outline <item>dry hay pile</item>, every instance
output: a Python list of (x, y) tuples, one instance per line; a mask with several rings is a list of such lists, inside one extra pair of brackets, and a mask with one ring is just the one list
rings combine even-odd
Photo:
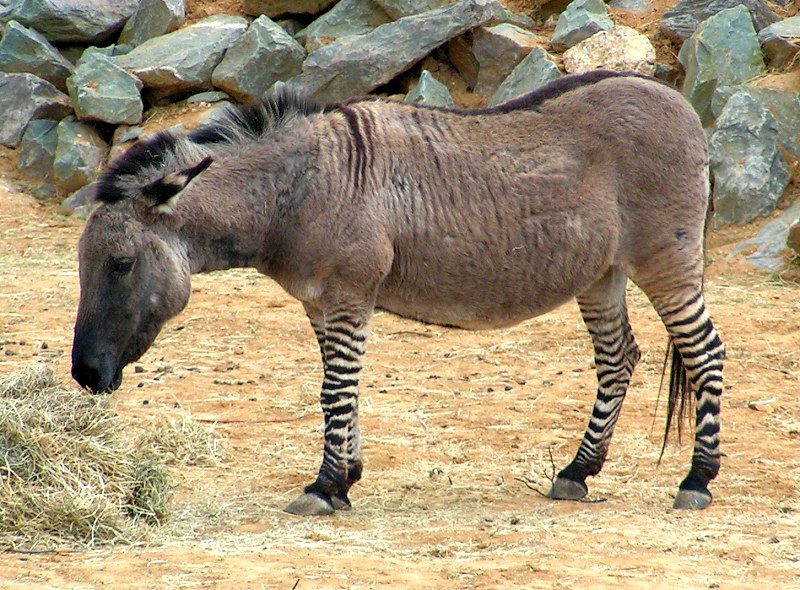
[(167, 516), (167, 502), (171, 489), (162, 454), (179, 465), (220, 459), (220, 437), (205, 427), (196, 427), (188, 421), (163, 421), (134, 440), (123, 434), (124, 423), (110, 407), (107, 397), (94, 397), (62, 385), (47, 365), (34, 364), (10, 376), (0, 383), (0, 547), (27, 549), (68, 545), (89, 545), (112, 542), (128, 543), (144, 538), (151, 526), (162, 523)]

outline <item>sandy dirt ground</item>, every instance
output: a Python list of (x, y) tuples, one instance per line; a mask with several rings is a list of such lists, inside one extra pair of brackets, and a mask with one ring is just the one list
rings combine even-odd
[[(669, 446), (661, 466), (657, 465), (664, 405), (656, 403), (666, 335), (640, 291), (630, 288), (631, 317), (643, 354), (603, 473), (590, 481), (591, 504), (547, 501), (528, 486), (547, 491), (552, 458), (560, 469), (576, 450), (595, 395), (590, 343), (574, 303), (506, 331), (466, 332), (422, 325), (380, 312), (375, 319), (362, 390), (362, 419), (366, 465), (365, 478), (352, 492), (354, 511), (321, 518), (298, 518), (280, 511), (314, 476), (321, 456), (320, 365), (316, 344), (299, 305), (267, 279), (242, 270), (195, 277), (190, 307), (169, 325), (112, 399), (122, 417), (144, 422), (166, 415), (186, 414), (216, 427), (230, 445), (222, 467), (174, 470), (175, 496), (169, 523), (140, 545), (35, 554), (0, 553), (0, 585), (4, 588), (474, 588), (649, 588), (718, 588), (800, 588), (800, 398), (800, 307), (797, 284), (751, 271), (724, 258), (732, 243), (756, 230), (749, 227), (711, 234), (707, 296), (712, 315), (727, 344), (726, 386), (723, 407), (723, 470), (713, 485), (715, 503), (701, 514), (669, 510), (676, 486), (688, 468), (691, 444)], [(83, 222), (64, 217), (5, 183), (0, 199), (0, 376), (40, 359), (54, 364), (68, 384), (72, 324), (79, 294), (75, 248)]]
[[(603, 473), (589, 481), (591, 502), (563, 503), (543, 499), (549, 475), (572, 459), (590, 412), (596, 387), (590, 342), (574, 303), (509, 330), (483, 332), (454, 331), (377, 313), (362, 383), (361, 417), (366, 467), (363, 480), (352, 490), (353, 511), (320, 518), (300, 518), (281, 511), (315, 475), (321, 456), (322, 426), (318, 398), (321, 370), (316, 343), (299, 304), (255, 272), (238, 270), (195, 277), (190, 307), (171, 322), (112, 399), (121, 417), (143, 424), (160, 417), (186, 415), (215, 427), (228, 441), (228, 453), (221, 467), (172, 470), (175, 492), (169, 522), (136, 545), (27, 554), (0, 552), (0, 587), (12, 589), (162, 588), (313, 589), (667, 588), (799, 588), (800, 577), (800, 288), (791, 275), (767, 276), (726, 257), (733, 244), (755, 233), (761, 223), (710, 234), (707, 299), (712, 316), (727, 345), (723, 415), (723, 467), (713, 486), (714, 504), (701, 513), (671, 511), (672, 498), (689, 465), (692, 444), (670, 445), (658, 466), (665, 401), (657, 402), (666, 335), (652, 308), (634, 286), (629, 293), (631, 319), (642, 353)], [(0, 378), (37, 360), (53, 363), (67, 384), (73, 323), (78, 299), (76, 244), (84, 224), (30, 198), (12, 176), (13, 154), (0, 150)], [(654, 13), (629, 24), (652, 29), (669, 0), (660, 0)], [(188, 2), (194, 19), (216, 12), (210, 0)], [(534, 1), (519, 0), (506, 3), (535, 15)], [(238, 0), (220, 3), (235, 12)]]

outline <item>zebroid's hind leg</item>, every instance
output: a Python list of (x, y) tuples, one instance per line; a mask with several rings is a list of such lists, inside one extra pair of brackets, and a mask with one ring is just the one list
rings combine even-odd
[(348, 307), (329, 310), (323, 315), (311, 308), (306, 309), (320, 344), (324, 367), (324, 378), (321, 393), (321, 404), (324, 416), (324, 445), (323, 458), (317, 479), (304, 489), (303, 493), (285, 509), (289, 513), (303, 515), (325, 515), (341, 509), (349, 509), (350, 503), (347, 494), (351, 486), (361, 478), (362, 464), (358, 412), (358, 385), (366, 344), (370, 311), (363, 307), (359, 306), (355, 308)]
[(579, 500), (587, 494), (586, 477), (599, 473), (604, 463), (612, 436), (633, 371), (640, 357), (629, 322), (625, 298), (627, 278), (621, 271), (612, 268), (605, 276), (577, 298), (584, 322), (592, 338), (594, 349), (598, 386), (596, 399), (590, 420), (576, 455), (572, 462), (557, 475), (549, 494), (552, 499)]
[[(723, 386), (723, 375), (724, 346), (707, 313), (702, 293), (698, 290), (677, 304), (674, 298), (654, 301), (654, 306), (664, 322), (674, 346), (673, 354), (679, 353), (678, 368), (680, 373), (683, 367), (689, 384), (696, 397), (695, 438), (691, 469), (686, 478), (681, 482), (673, 507), (681, 509), (703, 509), (711, 503), (713, 497), (708, 489), (709, 482), (716, 477), (720, 466), (720, 402)], [(680, 393), (691, 395), (691, 391)], [(684, 382), (682, 374), (679, 381)]]

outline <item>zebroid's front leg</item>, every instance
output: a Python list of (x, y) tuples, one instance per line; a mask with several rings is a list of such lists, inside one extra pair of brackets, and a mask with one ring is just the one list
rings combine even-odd
[[(286, 508), (287, 512), (300, 515), (325, 515), (351, 506), (347, 495), (350, 487), (361, 478), (362, 464), (358, 415), (358, 389), (359, 377), (365, 352), (370, 312), (339, 309), (327, 312), (321, 317), (307, 307), (307, 311), (321, 345), (324, 368), (324, 378), (321, 393), (321, 403), (325, 423), (323, 459), (317, 479), (304, 489), (303, 493)], [(324, 325), (324, 332), (319, 328)]]

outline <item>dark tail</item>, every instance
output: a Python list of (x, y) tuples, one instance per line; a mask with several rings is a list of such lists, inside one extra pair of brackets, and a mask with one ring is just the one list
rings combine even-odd
[[(677, 431), (679, 444), (682, 438), (683, 426), (689, 416), (693, 415), (694, 403), (693, 393), (689, 384), (686, 370), (683, 359), (671, 337), (668, 342), (664, 363), (664, 373), (671, 355), (666, 422), (661, 452), (659, 456), (659, 464), (667, 445), (670, 432), (674, 426)], [(675, 419), (677, 412), (677, 421)]]

